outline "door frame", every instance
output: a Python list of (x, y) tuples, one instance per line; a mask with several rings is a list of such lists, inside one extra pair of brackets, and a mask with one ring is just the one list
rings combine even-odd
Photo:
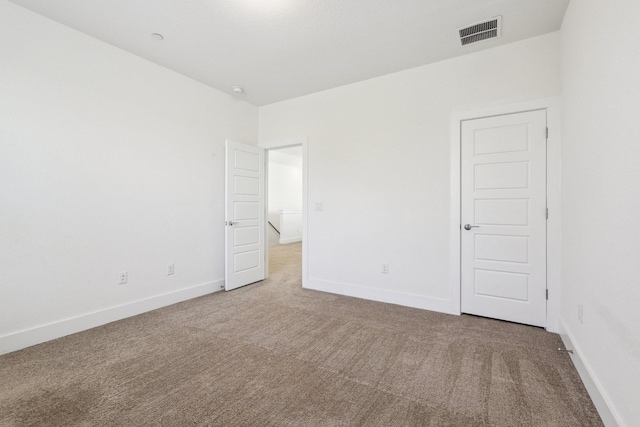
[[(302, 284), (303, 288), (308, 282), (308, 179), (308, 137), (299, 138), (275, 141), (267, 143), (259, 143), (259, 146), (265, 149), (265, 199), (264, 212), (265, 218), (268, 218), (268, 214), (269, 164), (269, 152), (287, 148), (302, 147), (302, 180), (302, 246)], [(266, 278), (269, 278), (269, 252), (268, 235), (269, 229), (266, 225), (264, 239), (266, 247), (264, 261), (266, 270)]]
[(451, 308), (452, 313), (461, 314), (461, 121), (535, 110), (546, 110), (549, 133), (547, 140), (546, 176), (547, 180), (547, 206), (549, 210), (546, 245), (547, 251), (547, 287), (549, 294), (547, 306), (546, 329), (551, 332), (559, 332), (560, 299), (561, 295), (561, 202), (560, 198), (561, 158), (561, 110), (560, 97), (547, 98), (472, 109), (452, 113), (450, 135), (451, 162), (450, 169), (450, 271), (449, 277)]

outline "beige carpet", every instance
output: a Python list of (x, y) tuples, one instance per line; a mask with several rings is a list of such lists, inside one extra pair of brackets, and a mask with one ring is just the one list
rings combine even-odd
[(0, 426), (9, 426), (481, 426), (600, 426), (599, 418), (568, 356), (556, 350), (562, 345), (558, 336), (536, 328), (469, 316), (453, 316), (300, 289), (300, 245), (271, 246), (271, 279), (227, 293), (216, 293), (0, 357)]

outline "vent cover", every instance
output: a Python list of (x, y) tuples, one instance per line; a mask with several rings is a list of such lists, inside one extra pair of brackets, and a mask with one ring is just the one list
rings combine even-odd
[(458, 29), (461, 43), (462, 46), (489, 39), (499, 37), (501, 36), (501, 16), (498, 16), (485, 21), (476, 23), (470, 26)]

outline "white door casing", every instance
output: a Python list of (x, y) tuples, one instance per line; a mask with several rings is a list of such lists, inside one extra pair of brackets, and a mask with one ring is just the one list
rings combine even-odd
[[(461, 121), (461, 312), (539, 326), (546, 327), (546, 110), (533, 111)], [(473, 227), (465, 230), (466, 223)]]
[(263, 148), (227, 140), (225, 154), (226, 161), (225, 196), (225, 290), (230, 290), (265, 279), (265, 252), (266, 246), (264, 238), (265, 232), (265, 152)]

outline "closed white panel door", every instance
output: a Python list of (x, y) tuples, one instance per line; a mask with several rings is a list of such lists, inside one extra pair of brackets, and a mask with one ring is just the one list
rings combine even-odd
[(254, 146), (227, 140), (226, 145), (226, 229), (225, 238), (226, 244), (225, 259), (226, 263), (225, 280), (225, 290), (231, 290), (264, 279), (265, 275), (264, 206), (265, 194), (264, 149)]
[(537, 326), (546, 326), (546, 111), (541, 110), (463, 121), (461, 147), (462, 158), (461, 197), (461, 304), (462, 312)]

